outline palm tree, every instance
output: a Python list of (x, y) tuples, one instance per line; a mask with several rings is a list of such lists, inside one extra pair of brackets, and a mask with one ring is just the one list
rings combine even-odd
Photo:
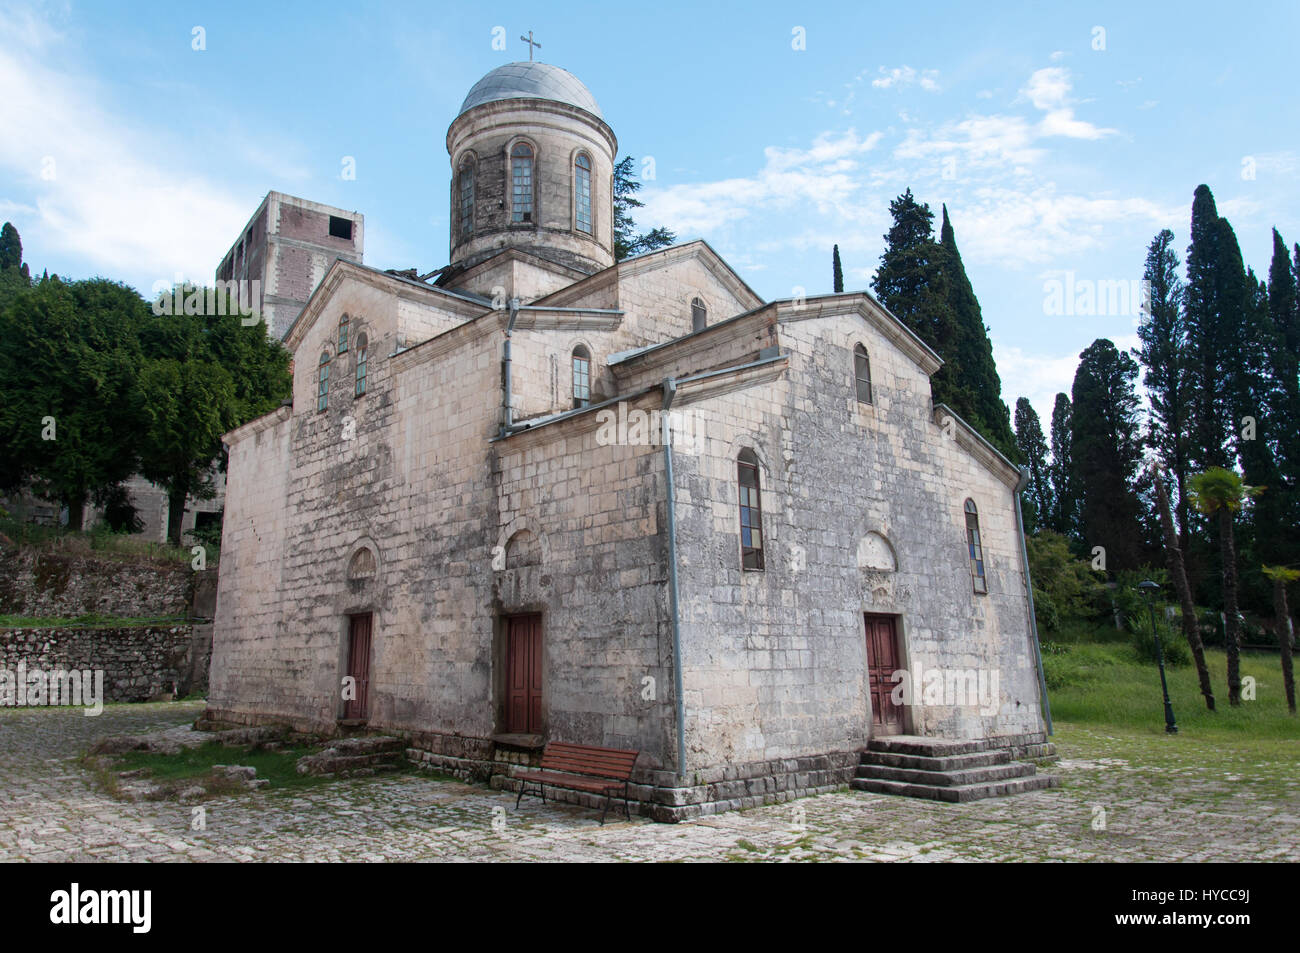
[(1283, 676), (1289, 712), (1296, 715), (1296, 699), (1292, 657), (1294, 637), (1287, 602), (1286, 585), (1300, 578), (1300, 570), (1282, 567), (1262, 566), (1262, 573), (1273, 581), (1274, 591), (1274, 602)]
[(1263, 488), (1246, 486), (1238, 473), (1219, 467), (1213, 467), (1191, 477), (1191, 501), (1198, 510), (1208, 516), (1218, 515), (1222, 565), (1227, 661), (1227, 673), (1230, 706), (1240, 706), (1241, 694), (1239, 649), (1240, 645), (1240, 621), (1238, 614), (1236, 560), (1233, 526), (1233, 514), (1243, 506), (1245, 500), (1258, 494)]
[(1197, 670), (1200, 688), (1209, 711), (1215, 711), (1215, 701), (1196, 614), (1185, 570), (1184, 558), (1163, 479), (1162, 469), (1159, 464), (1152, 463), (1152, 473), (1165, 543), (1166, 557), (1172, 580), (1180, 602), (1183, 632), (1193, 655)]

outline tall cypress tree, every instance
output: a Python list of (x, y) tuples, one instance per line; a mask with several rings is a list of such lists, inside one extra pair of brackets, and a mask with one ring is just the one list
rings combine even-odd
[(1049, 471), (1052, 487), (1053, 513), (1051, 524), (1054, 530), (1068, 537), (1077, 538), (1078, 528), (1078, 499), (1073, 472), (1073, 408), (1069, 397), (1064, 393), (1058, 393), (1055, 398), (1050, 429), (1052, 459)]
[(1166, 228), (1156, 235), (1148, 249), (1144, 270), (1150, 296), (1147, 315), (1137, 330), (1141, 345), (1135, 352), (1145, 369), (1144, 382), (1151, 408), (1147, 441), (1164, 467), (1173, 477), (1177, 493), (1174, 509), (1177, 518), (1179, 546), (1187, 551), (1190, 507), (1187, 493), (1191, 378), (1192, 366), (1188, 352), (1188, 334), (1183, 307), (1184, 288), (1178, 273), (1179, 261), (1173, 248), (1174, 234)]
[(1054, 505), (1049, 471), (1048, 448), (1039, 417), (1028, 399), (1022, 397), (1017, 400), (1015, 415), (1015, 436), (1021, 459), (1029, 471), (1029, 480), (1025, 491), (1026, 503), (1026, 523), (1031, 532), (1050, 523)]
[(945, 253), (942, 263), (954, 322), (955, 335), (943, 357), (953, 363), (953, 386), (964, 405), (954, 407), (992, 443), (1009, 458), (1016, 459), (1018, 451), (1007, 405), (1001, 400), (1001, 382), (997, 372), (987, 328), (983, 322), (981, 309), (964, 267), (945, 204), (942, 208), (940, 244)]
[[(1221, 224), (1211, 190), (1202, 184), (1195, 189), (1191, 223), (1191, 239), (1187, 252), (1187, 282), (1185, 306), (1191, 374), (1190, 399), (1192, 427), (1189, 455), (1193, 470), (1230, 464), (1234, 429), (1232, 422), (1236, 393), (1224, 384), (1236, 365), (1237, 336), (1241, 323), (1240, 310), (1244, 303), (1244, 275), (1232, 276), (1231, 254), (1223, 248), (1227, 234)], [(1239, 251), (1235, 263), (1240, 270)]]
[(17, 229), (7, 221), (0, 230), (0, 309), (20, 291), (29, 287), (31, 283), (28, 265), (23, 262), (23, 252), (21, 240)]
[[(1300, 301), (1297, 294), (1297, 270), (1293, 266), (1281, 235), (1273, 229), (1273, 255), (1270, 265), (1267, 297), (1270, 321), (1275, 333), (1274, 362), (1276, 393), (1278, 483), (1271, 492), (1275, 497), (1280, 496), (1285, 500), (1283, 526), (1294, 527), (1300, 520), (1300, 396)], [(1300, 246), (1297, 246), (1297, 264), (1300, 264)]]
[(842, 293), (844, 289), (842, 268), (838, 246), (836, 243), (833, 247), (833, 289), (834, 293)]
[(1136, 363), (1107, 339), (1099, 339), (1081, 353), (1072, 391), (1072, 431), (1073, 475), (1079, 492), (1081, 533), (1085, 550), (1101, 545), (1106, 552), (1108, 570), (1136, 568), (1143, 562), (1141, 517), (1142, 513), (1136, 490), (1137, 472), (1141, 458), (1138, 421), (1139, 401), (1133, 388), (1138, 372)]

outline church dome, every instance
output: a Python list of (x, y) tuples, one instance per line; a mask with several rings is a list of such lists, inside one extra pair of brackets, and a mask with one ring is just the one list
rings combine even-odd
[(461, 106), (458, 116), (479, 105), (489, 102), (522, 98), (547, 100), (567, 104), (584, 110), (603, 120), (602, 115), (593, 95), (577, 77), (562, 68), (539, 62), (515, 62), (495, 68), (483, 77), (472, 87)]

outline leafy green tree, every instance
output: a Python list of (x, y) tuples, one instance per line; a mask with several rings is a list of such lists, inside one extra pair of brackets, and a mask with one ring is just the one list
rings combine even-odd
[(1223, 597), (1226, 630), (1227, 672), (1230, 704), (1235, 707), (1241, 703), (1241, 689), (1239, 660), (1241, 627), (1238, 613), (1238, 589), (1233, 515), (1243, 507), (1246, 500), (1260, 492), (1259, 488), (1248, 486), (1237, 473), (1225, 468), (1216, 467), (1196, 474), (1190, 480), (1191, 502), (1201, 512), (1218, 520), (1222, 562)]
[(1099, 339), (1082, 352), (1072, 391), (1072, 431), (1073, 477), (1079, 493), (1082, 537), (1085, 549), (1101, 546), (1105, 549), (1108, 570), (1134, 569), (1142, 564), (1141, 510), (1136, 491), (1137, 470), (1141, 459), (1138, 420), (1139, 402), (1133, 386), (1138, 372), (1136, 363), (1107, 339)]
[(1029, 481), (1026, 487), (1026, 522), (1031, 532), (1036, 532), (1050, 521), (1054, 507), (1049, 469), (1048, 448), (1039, 417), (1028, 399), (1022, 397), (1017, 400), (1015, 418), (1016, 440), (1020, 456), (1029, 472)]
[(844, 291), (843, 274), (838, 246), (836, 243), (833, 247), (833, 292), (837, 294)]
[(146, 420), (141, 443), (141, 474), (167, 491), (169, 501), (168, 538), (179, 546), (186, 498), (210, 499), (214, 492), (211, 481), (213, 467), (221, 462), (221, 435), (278, 406), (290, 393), (289, 356), (282, 346), (268, 338), (263, 321), (245, 326), (232, 296), (224, 308), (225, 314), (156, 316), (141, 332), (149, 358), (140, 381)]
[(1070, 538), (1077, 538), (1079, 503), (1074, 471), (1072, 441), (1073, 425), (1073, 409), (1068, 395), (1059, 392), (1055, 398), (1050, 429), (1050, 437), (1052, 456), (1049, 472), (1052, 489), (1053, 515), (1050, 524), (1056, 532)]
[(37, 496), (61, 502), (68, 510), (68, 526), (82, 529), (85, 504), (94, 494), (102, 494), (135, 472), (141, 418), (138, 385), (142, 361), (136, 330), (147, 314), (147, 306), (131, 288), (103, 279), (66, 283), (51, 277), (15, 297), (0, 314), (0, 490), (17, 491), (28, 485)]
[(664, 227), (657, 227), (638, 236), (635, 232), (636, 227), (631, 214), (632, 209), (645, 206), (636, 196), (642, 184), (634, 175), (634, 157), (626, 156), (614, 166), (613, 206), (614, 210), (614, 252), (616, 261), (673, 245), (677, 240), (675, 233)]
[(1041, 529), (1037, 534), (1026, 539), (1031, 578), (1033, 583), (1036, 616), (1041, 631), (1055, 631), (1062, 619), (1080, 619), (1094, 616), (1103, 596), (1102, 584), (1087, 562), (1076, 557), (1064, 536), (1049, 529)]
[(1184, 286), (1178, 274), (1179, 261), (1173, 249), (1174, 233), (1166, 228), (1156, 235), (1148, 249), (1144, 271), (1150, 298), (1146, 314), (1138, 329), (1140, 346), (1134, 353), (1145, 369), (1143, 380), (1151, 410), (1146, 440), (1164, 467), (1173, 477), (1177, 493), (1175, 508), (1179, 544), (1184, 553), (1188, 548), (1189, 502), (1187, 496), (1187, 480), (1189, 469), (1189, 427), (1191, 415), (1190, 397), (1192, 368), (1188, 353), (1188, 334), (1183, 307)]

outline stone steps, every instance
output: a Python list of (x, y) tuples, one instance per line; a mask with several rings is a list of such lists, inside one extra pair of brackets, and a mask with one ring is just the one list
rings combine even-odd
[(298, 773), (316, 776), (343, 777), (353, 777), (370, 775), (381, 772), (398, 770), (401, 766), (405, 751), (405, 744), (401, 739), (387, 736), (364, 736), (340, 739), (318, 754), (306, 756), (298, 760), (296, 768)]
[(860, 779), (883, 780), (946, 787), (962, 786), (1003, 781), (1035, 774), (1035, 765), (1019, 762), (1010, 762), (1005, 764), (952, 770), (933, 771), (891, 767), (874, 764), (861, 764), (855, 776)]
[(1014, 795), (1057, 786), (1057, 778), (1045, 775), (1033, 775), (1000, 782), (950, 786), (940, 786), (874, 779), (855, 779), (850, 782), (851, 788), (876, 793), (883, 793), (915, 797), (954, 803), (962, 803), (992, 797)]
[[(1038, 775), (1034, 764), (1012, 759), (1011, 751), (988, 739), (965, 740), (912, 736), (891, 736), (873, 739), (861, 753), (855, 778), (850, 782), (851, 788), (876, 793), (886, 793), (959, 803), (985, 798), (1012, 795), (1057, 786), (1057, 779), (1048, 775)], [(1053, 744), (1025, 739), (1028, 743), (1017, 746), (1017, 751), (1033, 752), (1040, 760), (1056, 756)]]

